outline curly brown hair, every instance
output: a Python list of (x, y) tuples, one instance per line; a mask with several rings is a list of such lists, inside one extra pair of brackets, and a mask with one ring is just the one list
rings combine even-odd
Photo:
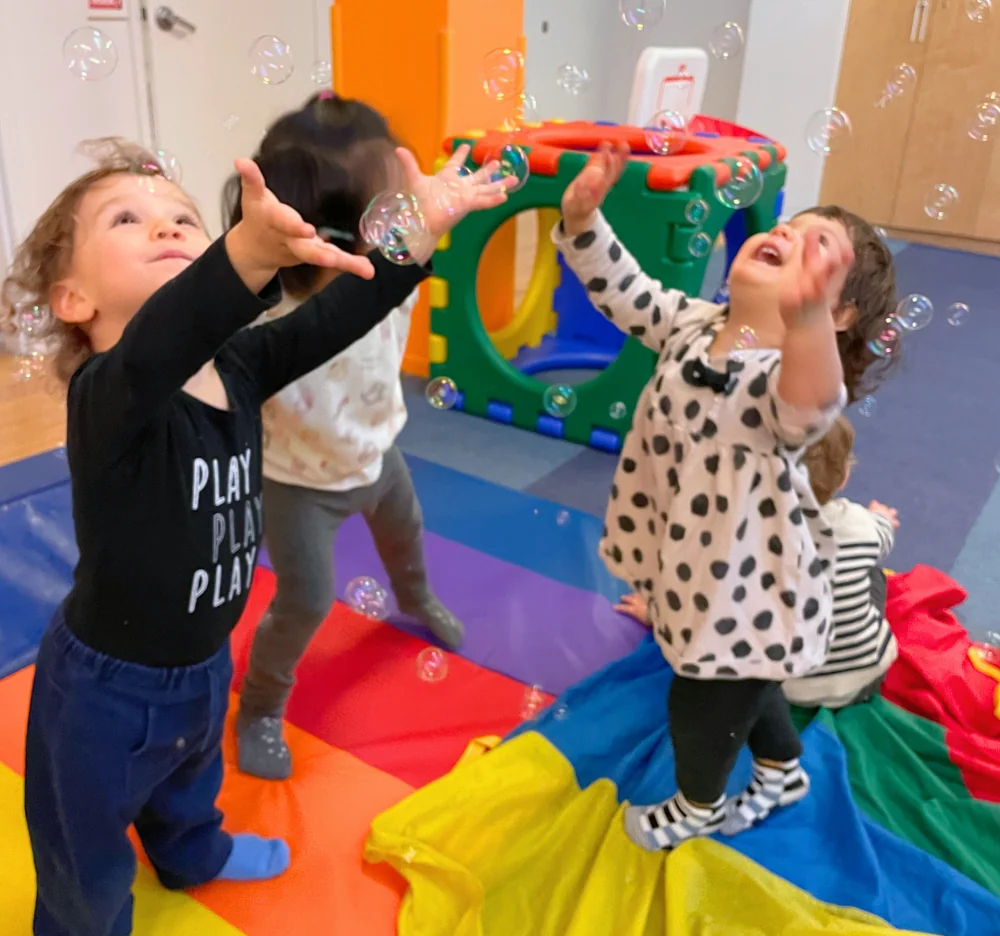
[[(111, 137), (81, 142), (79, 151), (97, 161), (97, 167), (74, 180), (56, 198), (41, 216), (15, 253), (10, 271), (0, 287), (0, 331), (9, 336), (16, 331), (19, 310), (25, 306), (48, 306), (51, 289), (68, 274), (73, 255), (77, 213), (81, 200), (96, 183), (119, 173), (135, 173), (168, 176), (158, 155), (128, 141)], [(56, 376), (65, 383), (92, 351), (88, 335), (80, 326), (67, 323), (53, 317), (49, 327), (56, 348), (53, 365)]]
[(844, 485), (850, 471), (855, 433), (853, 426), (845, 416), (841, 415), (835, 420), (830, 429), (824, 437), (807, 448), (804, 457), (804, 462), (808, 470), (811, 487), (820, 505), (826, 505)]
[(835, 205), (825, 205), (800, 212), (798, 216), (811, 214), (840, 222), (850, 235), (855, 256), (854, 264), (847, 278), (842, 295), (842, 303), (851, 305), (857, 310), (851, 327), (837, 334), (838, 347), (844, 373), (844, 381), (851, 403), (877, 390), (893, 373), (900, 361), (898, 345), (890, 356), (878, 356), (869, 348), (869, 341), (894, 314), (896, 306), (896, 280), (893, 256), (883, 239), (873, 226), (856, 214)]

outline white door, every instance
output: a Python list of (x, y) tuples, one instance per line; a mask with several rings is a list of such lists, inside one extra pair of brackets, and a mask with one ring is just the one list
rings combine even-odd
[[(329, 0), (169, 0), (164, 3), (143, 0), (153, 132), (157, 145), (175, 156), (182, 171), (182, 186), (196, 199), (212, 235), (222, 234), (220, 206), (223, 185), (237, 156), (252, 156), (267, 126), (280, 114), (302, 105), (321, 85), (328, 87), (330, 51)], [(291, 52), (272, 47), (267, 50), (270, 59), (250, 53), (258, 38), (276, 36)], [(269, 60), (269, 84), (252, 72), (252, 67)], [(326, 62), (324, 77), (316, 64)], [(293, 67), (286, 78), (288, 59)]]

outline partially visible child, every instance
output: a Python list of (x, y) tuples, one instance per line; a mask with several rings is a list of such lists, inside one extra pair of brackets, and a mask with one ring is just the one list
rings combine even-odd
[[(359, 513), (367, 522), (401, 612), (418, 620), (450, 649), (460, 646), (464, 627), (431, 591), (425, 567), (421, 508), (407, 467), (395, 441), (407, 418), (400, 375), (416, 290), (377, 326), (344, 351), (280, 391), (264, 405), (264, 507), (269, 557), (277, 578), (277, 592), (257, 629), (241, 694), (237, 725), (239, 762), (242, 771), (266, 779), (286, 779), (292, 772), (291, 754), (283, 738), (282, 719), (298, 665), (334, 600), (333, 547), (341, 523)], [(274, 122), (255, 156), (269, 187), (335, 244), (350, 252), (364, 248), (358, 226), (365, 206), (377, 192), (399, 186), (400, 167), (395, 154), (396, 143), (384, 118), (365, 104), (324, 93)], [(337, 272), (306, 264), (281, 271), (282, 299), (261, 321), (279, 320), (329, 284)], [(228, 192), (228, 223), (234, 225), (240, 221), (238, 184)], [(337, 192), (336, 182), (345, 172), (350, 181), (350, 199)]]
[[(886, 597), (886, 576), (878, 565), (891, 550), (898, 523), (896, 511), (873, 500), (867, 509), (857, 503), (833, 496), (846, 485), (851, 471), (854, 431), (847, 417), (839, 417), (824, 438), (807, 448), (805, 458), (811, 486), (819, 505), (822, 518), (833, 531), (837, 550), (834, 564), (832, 633), (825, 663), (811, 672), (783, 683), (784, 694), (793, 703), (809, 707), (839, 708), (870, 699), (877, 691), (898, 653), (897, 643), (884, 616)], [(615, 609), (649, 625), (647, 604), (640, 594), (626, 594)]]
[[(103, 165), (71, 183), (45, 212), (19, 249), (2, 291), (5, 321), (17, 302), (48, 303), (60, 324), (60, 372), (67, 380), (67, 446), (79, 556), (73, 587), (40, 640), (28, 719), (24, 806), (36, 872), (35, 936), (127, 936), (131, 931), (136, 856), (127, 832), (133, 825), (162, 884), (174, 890), (217, 880), (259, 880), (283, 873), (291, 858), (284, 841), (224, 831), (216, 800), (224, 777), (221, 744), (232, 671), (228, 637), (244, 609), (261, 543), (261, 403), (361, 337), (427, 277), (432, 243), (409, 268), (345, 252), (317, 238), (315, 229), (269, 191), (255, 163), (240, 160), (242, 221), (212, 244), (195, 207), (180, 187), (147, 169), (156, 162), (136, 147), (105, 145)], [(340, 277), (291, 316), (257, 329), (244, 328), (281, 298), (275, 275), (280, 267), (304, 263), (354, 274)], [(420, 197), (431, 230), (440, 235), (462, 216), (438, 211), (412, 156), (402, 153), (410, 189)], [(465, 207), (486, 207), (503, 201), (503, 190), (479, 181), (468, 183)]]
[[(552, 236), (598, 309), (621, 329), (658, 355), (654, 375), (642, 392), (613, 483), (600, 550), (611, 573), (629, 582), (647, 603), (656, 639), (675, 674), (667, 700), (678, 791), (662, 803), (625, 809), (625, 830), (636, 844), (650, 850), (669, 849), (694, 836), (736, 832), (806, 795), (810, 783), (799, 762), (801, 744), (780, 684), (823, 663), (828, 648), (833, 607), (829, 569), (835, 554), (833, 531), (822, 518), (801, 457), (806, 447), (823, 436), (867, 371), (864, 335), (893, 309), (892, 257), (870, 225), (842, 210), (815, 209), (745, 241), (731, 267), (729, 307), (691, 299), (646, 275), (601, 215), (600, 205), (625, 168), (628, 147), (602, 145), (563, 195), (562, 221)], [(747, 789), (727, 805), (724, 791), (738, 753), (748, 743), (753, 757), (753, 776)], [(759, 346), (746, 351), (737, 342), (750, 329)]]

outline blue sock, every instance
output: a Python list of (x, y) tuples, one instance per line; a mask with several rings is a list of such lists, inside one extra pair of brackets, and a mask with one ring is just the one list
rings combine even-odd
[(284, 873), (290, 865), (290, 848), (283, 839), (265, 839), (255, 834), (247, 833), (234, 835), (232, 851), (226, 863), (218, 875), (216, 880), (241, 881), (254, 881), (271, 879)]

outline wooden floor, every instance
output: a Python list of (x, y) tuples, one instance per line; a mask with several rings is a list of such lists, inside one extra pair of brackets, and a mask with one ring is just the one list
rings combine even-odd
[(65, 438), (65, 404), (52, 377), (38, 375), (27, 381), (20, 381), (15, 376), (18, 370), (17, 361), (13, 356), (0, 351), (0, 466), (63, 445)]

